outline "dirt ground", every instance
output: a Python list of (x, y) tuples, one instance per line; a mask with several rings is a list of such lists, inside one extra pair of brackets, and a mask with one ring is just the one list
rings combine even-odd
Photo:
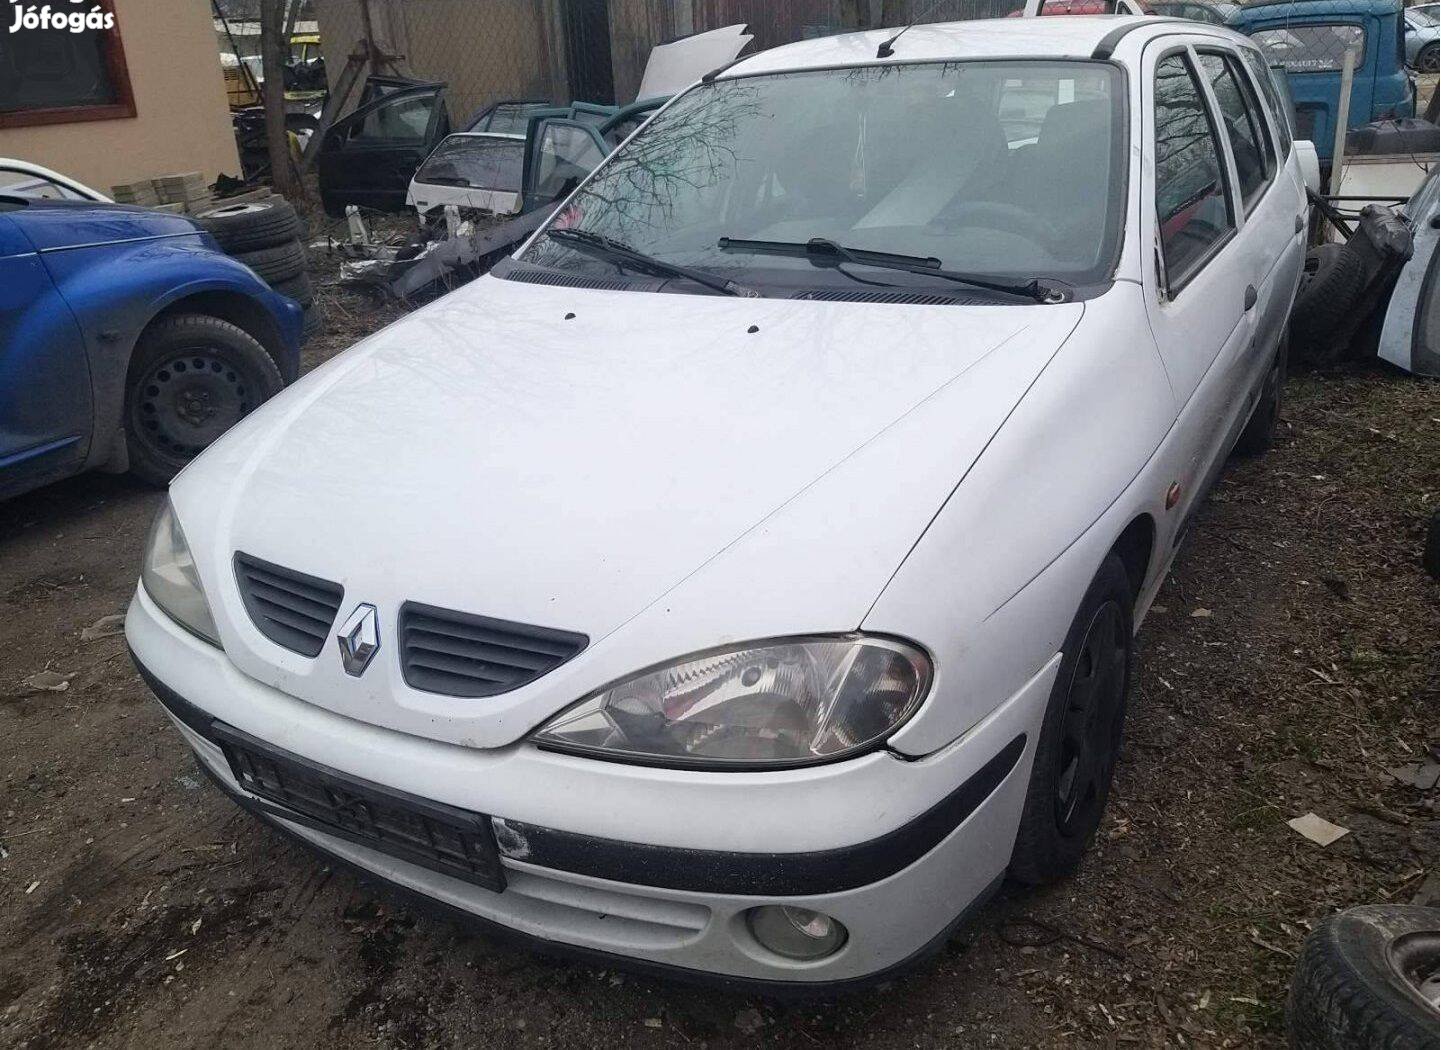
[[(1283, 998), (1294, 953), (1310, 925), (1333, 910), (1366, 902), (1436, 900), (1437, 795), (1387, 771), (1436, 759), (1438, 590), (1417, 564), (1438, 484), (1437, 386), (1371, 365), (1292, 377), (1280, 446), (1263, 459), (1234, 463), (1209, 500), (1140, 637), (1140, 660), (1116, 791), (1099, 840), (1079, 876), (1044, 891), (1007, 890), (937, 957), (890, 984), (837, 1001), (786, 1004), (722, 994), (539, 957), (397, 904), (246, 817), (203, 780), (102, 618), (123, 612), (137, 578), (142, 539), (162, 496), (123, 477), (85, 475), (0, 506), (0, 1047), (696, 1046), (1281, 1046)], [(326, 293), (330, 330), (306, 351), (309, 367), (395, 315)], [(1325, 849), (1299, 836), (1285, 821), (1311, 811), (1351, 830)], [(64, 691), (33, 691), (24, 680), (46, 669), (67, 677)]]

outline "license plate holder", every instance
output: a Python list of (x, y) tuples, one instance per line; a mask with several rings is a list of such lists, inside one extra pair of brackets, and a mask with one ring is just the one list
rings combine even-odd
[(499, 892), (506, 887), (489, 816), (426, 799), (355, 777), (285, 751), (220, 722), (214, 722), (211, 733), (223, 751), (237, 784), (272, 815), (345, 839), (419, 866)]

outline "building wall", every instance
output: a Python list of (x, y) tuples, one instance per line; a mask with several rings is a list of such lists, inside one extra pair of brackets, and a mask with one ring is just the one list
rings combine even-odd
[(115, 9), (137, 113), (131, 118), (0, 129), (0, 155), (36, 162), (71, 176), (105, 193), (113, 185), (175, 173), (199, 171), (211, 182), (222, 172), (238, 176), (240, 169), (208, 0), (116, 0)]
[[(551, 57), (547, 47), (546, 0), (373, 0), (370, 10), (378, 44), (402, 55), (402, 70), (418, 79), (447, 81), (449, 111), (453, 121), (461, 121), (486, 104), (505, 97), (550, 97)], [(334, 89), (364, 29), (357, 0), (314, 0), (330, 86)], [(352, 109), (357, 90), (346, 105)]]

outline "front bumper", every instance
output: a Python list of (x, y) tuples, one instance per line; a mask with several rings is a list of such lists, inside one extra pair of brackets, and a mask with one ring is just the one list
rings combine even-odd
[[(474, 919), (557, 949), (629, 966), (771, 990), (831, 990), (888, 974), (943, 944), (958, 921), (1000, 882), (1013, 845), (1035, 738), (1057, 664), (1053, 661), (966, 737), (931, 756), (909, 762), (884, 752), (823, 767), (777, 773), (694, 773), (638, 767), (546, 753), (525, 744), (492, 752), (467, 749), (368, 726), (300, 702), (239, 673), (219, 651), (178, 629), (140, 590), (131, 605), (125, 630), (138, 665), (208, 774), (242, 805), (310, 845), (370, 875)], [(220, 744), (230, 734), (254, 738), (298, 761), (473, 816), (487, 814), (498, 844), (505, 890), (500, 892), (344, 836), (245, 790)], [(844, 922), (850, 936), (841, 950), (821, 960), (802, 963), (767, 951), (748, 932), (747, 909), (776, 902), (821, 911)]]

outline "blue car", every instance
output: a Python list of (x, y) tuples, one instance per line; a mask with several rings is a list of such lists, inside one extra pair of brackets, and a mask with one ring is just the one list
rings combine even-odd
[(298, 374), (303, 309), (295, 302), (271, 290), (252, 270), (221, 252), (215, 240), (186, 217), (108, 203), (0, 195), (0, 499), (85, 470), (129, 471), (148, 482), (164, 484), (209, 443)]
[(1353, 83), (1347, 123), (1349, 129), (1378, 120), (1415, 115), (1415, 88), (1407, 72), (1401, 0), (1250, 0), (1227, 18), (1230, 27), (1253, 38), (1271, 63), (1286, 69), (1295, 103), (1296, 137), (1313, 142), (1322, 164), (1328, 163), (1333, 152), (1343, 59), (1348, 50), (1355, 53)]

